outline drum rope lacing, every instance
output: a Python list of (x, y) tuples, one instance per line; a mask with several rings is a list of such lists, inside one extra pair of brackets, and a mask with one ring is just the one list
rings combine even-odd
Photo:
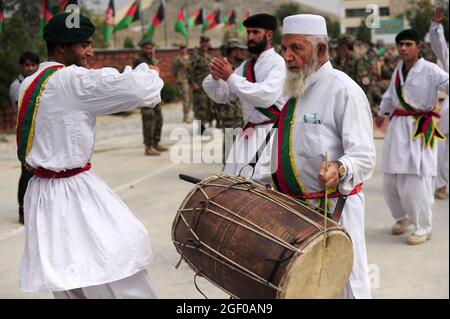
[[(195, 240), (191, 239), (184, 240), (182, 243), (175, 241), (173, 242), (181, 247), (181, 256), (179, 261), (176, 266), (176, 269), (184, 258), (184, 247), (195, 249), (200, 252), (207, 255), (223, 265), (228, 267), (246, 276), (278, 291), (281, 291), (281, 288), (274, 285), (269, 281), (261, 277), (252, 271), (238, 264), (200, 240), (195, 231), (200, 214), (206, 212), (212, 213), (255, 233), (294, 252), (290, 257), (278, 260), (269, 260), (280, 263), (290, 259), (295, 252), (302, 253), (299, 249), (274, 235), (263, 228), (217, 203), (212, 200), (222, 193), (232, 188), (242, 190), (246, 190), (266, 199), (281, 206), (298, 217), (303, 219), (322, 231), (323, 227), (309, 218), (300, 214), (287, 205), (285, 202), (278, 198), (272, 198), (264, 194), (255, 187), (251, 182), (222, 176), (217, 176), (234, 183), (230, 185), (214, 184), (207, 184), (211, 186), (221, 187), (225, 188), (210, 198), (202, 188), (204, 184), (200, 183), (196, 186), (203, 194), (207, 200), (201, 202), (201, 207), (180, 210), (180, 216), (186, 226), (195, 238)], [(256, 230), (238, 221), (220, 214), (208, 208), (210, 204), (214, 205), (252, 226), (256, 228)], [(191, 212), (198, 211), (192, 228), (183, 215), (184, 212)], [(213, 253), (225, 260), (225, 262), (201, 248), (203, 246)], [(191, 242), (195, 245), (187, 245), (186, 242)], [(317, 215), (322, 216), (317, 211), (313, 210)], [(246, 185), (249, 187), (237, 187), (241, 185)], [(199, 270), (196, 276), (202, 272)]]

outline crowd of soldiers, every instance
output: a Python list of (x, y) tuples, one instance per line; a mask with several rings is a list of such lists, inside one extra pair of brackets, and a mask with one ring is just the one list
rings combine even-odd
[[(179, 54), (174, 61), (172, 71), (177, 83), (177, 89), (183, 105), (183, 123), (192, 123), (193, 119), (200, 121), (200, 134), (204, 133), (207, 127), (223, 128), (224, 134), (233, 134), (233, 129), (242, 127), (243, 123), (242, 112), (238, 102), (234, 102), (229, 105), (220, 105), (208, 98), (201, 85), (202, 81), (210, 72), (210, 65), (213, 58), (211, 54), (210, 40), (207, 36), (202, 36), (198, 47), (190, 56), (186, 45), (180, 46)], [(344, 35), (336, 39), (331, 39), (329, 45), (330, 57), (333, 67), (342, 71), (347, 74), (359, 84), (366, 94), (374, 116), (377, 114), (383, 93), (387, 90), (393, 72), (399, 60), (399, 56), (395, 45), (386, 46), (382, 43), (373, 44), (356, 41), (349, 35)], [(141, 108), (145, 149), (145, 154), (151, 156), (158, 155), (167, 149), (160, 144), (162, 125), (162, 115), (160, 106), (154, 108)], [(229, 61), (235, 69), (246, 59), (247, 47), (245, 43), (239, 39), (230, 39), (220, 47), (221, 56)], [(140, 43), (141, 49), (141, 57), (135, 61), (135, 65), (144, 61), (153, 65), (158, 65), (158, 61), (155, 57), (155, 45), (148, 40)], [(424, 43), (422, 55), (426, 60), (437, 62), (428, 45)], [(231, 145), (224, 145), (223, 159)], [(234, 138), (223, 138), (231, 144)]]

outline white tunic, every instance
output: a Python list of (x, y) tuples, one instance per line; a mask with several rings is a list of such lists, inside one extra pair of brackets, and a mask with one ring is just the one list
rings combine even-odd
[[(447, 140), (443, 143), (438, 143), (438, 169), (436, 183), (436, 187), (439, 188), (447, 186), (449, 179), (449, 97), (447, 96), (441, 105), (441, 117), (439, 121), (439, 127), (442, 133), (446, 136)], [(433, 52), (442, 63), (445, 71), (449, 73), (449, 51), (445, 39), (443, 26), (441, 23), (437, 23), (433, 21), (430, 27), (430, 43)]]
[[(436, 148), (424, 147), (422, 138), (413, 139), (413, 135), (416, 129), (416, 122), (412, 116), (394, 116), (390, 123), (385, 138), (382, 157), (382, 171), (387, 174), (410, 174), (422, 176), (436, 176), (436, 168), (437, 164), (436, 155)], [(406, 81), (404, 80), (402, 72), (400, 70), (400, 79), (406, 101), (412, 105), (415, 109), (425, 111), (430, 111), (434, 109), (438, 102), (438, 90), (448, 93), (449, 79), (448, 73), (439, 68), (436, 64), (431, 63), (420, 58), (409, 71)], [(388, 116), (397, 108), (401, 109), (400, 103), (395, 90), (395, 78), (397, 71), (402, 69), (403, 65), (403, 61), (401, 61), (396, 68), (392, 76), (391, 82), (388, 90), (384, 93), (380, 107), (379, 116)]]
[[(205, 78), (203, 82), (203, 87), (208, 96), (217, 103), (226, 104), (232, 101), (239, 100), (242, 109), (244, 122), (261, 123), (268, 121), (269, 119), (258, 111), (256, 107), (267, 108), (275, 104), (281, 111), (286, 101), (282, 95), (284, 82), (286, 75), (286, 67), (283, 59), (273, 48), (263, 52), (258, 58), (254, 67), (256, 83), (249, 82), (243, 75), (245, 63), (235, 70), (226, 82), (222, 80), (214, 80), (211, 75)], [(238, 136), (229, 153), (224, 170), (224, 174), (238, 175), (241, 168), (251, 161), (256, 152), (270, 130), (274, 124), (266, 124), (256, 126), (255, 130), (247, 139), (242, 135)], [(270, 154), (271, 142), (266, 147), (264, 152), (255, 169), (254, 180), (264, 184), (270, 183)], [(243, 176), (250, 177), (250, 170), (243, 172)]]
[[(347, 175), (338, 188), (342, 194), (348, 194), (356, 185), (366, 182), (371, 178), (375, 165), (376, 155), (373, 137), (372, 118), (369, 103), (363, 90), (346, 74), (333, 68), (329, 61), (305, 81), (305, 92), (298, 100), (295, 114), (292, 139), (294, 157), (298, 175), (307, 193), (324, 191), (319, 185), (318, 176), (320, 169), (320, 164), (324, 159), (324, 155), (327, 151), (328, 161), (339, 160), (346, 166)], [(355, 259), (350, 281), (350, 291), (345, 292), (347, 297), (352, 295), (356, 298), (371, 298), (369, 284), (368, 269), (364, 233), (364, 196), (362, 192), (356, 195), (349, 196), (345, 205), (341, 221), (343, 226), (352, 238), (355, 255)], [(334, 199), (332, 211), (336, 202)], [(309, 121), (312, 117), (316, 121)]]
[[(34, 176), (29, 183), (25, 197), (25, 246), (21, 262), (20, 283), (23, 291), (57, 291), (102, 284), (128, 277), (145, 268), (153, 259), (147, 231), (117, 195), (91, 170), (68, 178), (45, 179)], [(90, 161), (94, 150), (96, 116), (131, 110), (137, 107), (154, 106), (160, 102), (160, 93), (163, 83), (156, 71), (151, 71), (145, 63), (133, 70), (128, 66), (122, 74), (111, 68), (90, 70), (72, 65), (59, 70), (49, 79), (42, 93), (36, 119), (34, 143), (25, 161), (32, 167), (40, 167), (57, 172), (83, 166)], [(59, 63), (44, 62), (33, 76), (27, 77), (19, 89), (21, 98), (29, 83), (45, 68)]]

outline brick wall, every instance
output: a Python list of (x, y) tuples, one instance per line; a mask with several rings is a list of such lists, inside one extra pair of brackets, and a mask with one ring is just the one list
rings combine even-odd
[[(132, 66), (135, 59), (139, 57), (140, 49), (107, 50), (95, 50), (95, 56), (89, 60), (89, 67), (93, 68), (112, 67), (122, 71), (126, 65)], [(172, 73), (172, 66), (175, 59), (179, 53), (179, 49), (160, 49), (156, 51), (156, 57), (159, 61), (159, 65), (161, 72), (161, 77), (165, 82), (172, 83), (177, 82)], [(216, 56), (220, 54), (218, 49), (212, 49), (212, 55)], [(190, 50), (190, 55), (194, 50)]]
[(0, 107), (0, 132), (5, 131), (14, 131), (16, 127), (17, 118), (16, 114), (16, 110), (12, 107), (11, 106), (7, 106), (5, 107)]

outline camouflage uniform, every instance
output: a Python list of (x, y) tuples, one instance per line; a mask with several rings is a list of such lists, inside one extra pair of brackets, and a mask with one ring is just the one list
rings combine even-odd
[(371, 92), (372, 84), (377, 81), (376, 73), (373, 72), (371, 63), (367, 57), (363, 57), (359, 58), (354, 54), (349, 58), (345, 58), (338, 56), (332, 61), (333, 67), (345, 73), (350, 77), (362, 88), (366, 95), (371, 106), (371, 108), (374, 103)]
[(212, 57), (208, 55), (207, 57), (203, 56), (199, 50), (191, 56), (191, 70), (188, 75), (188, 80), (191, 85), (196, 84), (201, 87), (197, 90), (193, 90), (193, 107), (195, 119), (202, 121), (203, 123), (212, 121), (213, 117), (212, 111), (213, 103), (209, 98), (205, 92), (202, 87), (202, 83), (204, 79), (208, 76), (210, 72), (209, 70)]
[[(155, 108), (147, 107), (142, 107), (141, 110), (143, 129), (144, 144), (148, 147), (157, 147), (161, 139), (161, 134), (163, 122), (163, 118), (161, 108), (159, 103)], [(134, 61), (134, 68), (141, 63), (145, 63), (157, 66), (159, 62), (156, 58), (149, 59), (141, 57)]]
[(183, 99), (183, 105), (184, 121), (188, 121), (189, 114), (192, 109), (192, 94), (188, 79), (188, 75), (190, 70), (191, 61), (187, 56), (185, 57), (178, 55), (174, 62), (173, 69), (173, 73), (177, 81), (177, 84), (181, 91)]

